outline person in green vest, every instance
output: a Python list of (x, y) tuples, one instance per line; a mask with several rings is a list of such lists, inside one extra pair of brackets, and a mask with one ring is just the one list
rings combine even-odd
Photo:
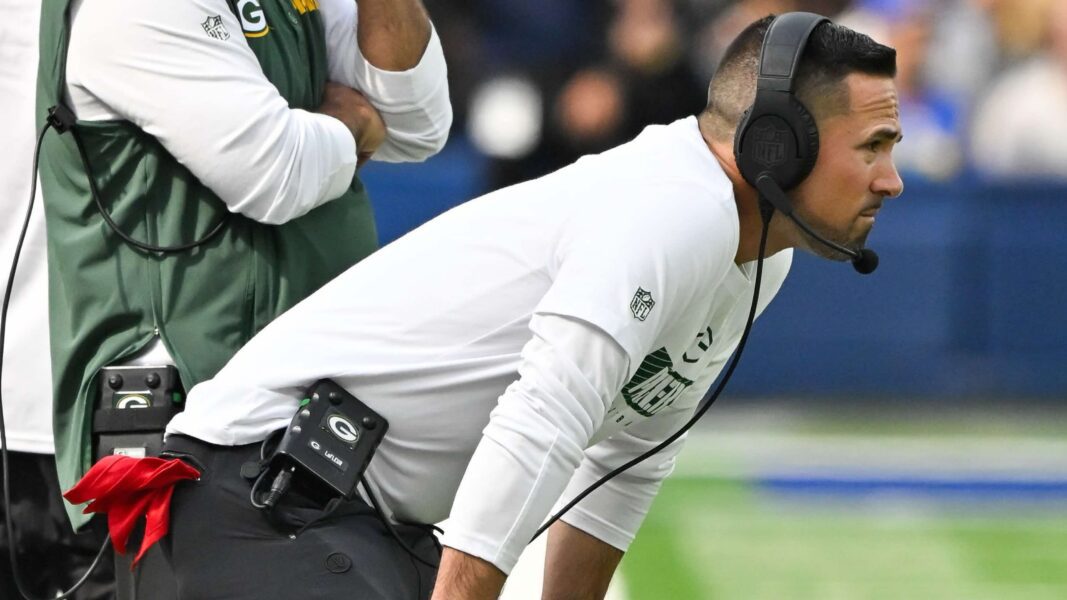
[[(60, 0), (42, 4), (36, 120), (44, 124), (52, 107), (63, 104), (70, 112), (70, 132), (44, 135), (40, 161), (48, 240), (55, 447), (60, 486), (67, 490), (92, 464), (91, 431), (101, 368), (116, 365), (175, 365), (185, 390), (213, 376), (249, 338), (280, 314), (378, 247), (372, 209), (356, 168), (370, 158), (392, 162), (425, 160), (443, 147), (452, 119), (444, 59), (438, 37), (420, 0), (359, 0), (301, 0), (183, 0), (166, 3)], [(86, 523), (80, 507), (67, 505), (74, 526)]]

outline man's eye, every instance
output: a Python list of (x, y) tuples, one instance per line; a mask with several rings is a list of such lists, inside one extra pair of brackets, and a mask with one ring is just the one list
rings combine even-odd
[(879, 148), (880, 142), (876, 140), (871, 142), (870, 142), (866, 145), (866, 149), (872, 152), (877, 152)]

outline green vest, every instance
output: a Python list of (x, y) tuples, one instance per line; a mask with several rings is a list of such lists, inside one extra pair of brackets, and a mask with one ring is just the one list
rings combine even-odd
[[(176, 254), (160, 255), (141, 251), (121, 240), (106, 224), (88, 192), (88, 180), (71, 134), (47, 133), (39, 159), (48, 239), (55, 446), (60, 485), (67, 490), (91, 466), (90, 433), (99, 369), (137, 353), (158, 334), (175, 361), (186, 389), (214, 376), (239, 348), (273, 319), (378, 247), (371, 206), (357, 177), (344, 195), (280, 227), (266, 225), (233, 214), (220, 233), (198, 248)], [(171, 246), (198, 240), (227, 212), (223, 202), (153, 139), (128, 121), (78, 122), (74, 126), (84, 144), (101, 200), (121, 230), (135, 239), (157, 245)], [(313, 110), (319, 105), (327, 77), (326, 49), (322, 22), (314, 0), (258, 0), (263, 15), (249, 11), (256, 3), (244, 3), (244, 21), (247, 41), (268, 77), (292, 108)], [(65, 83), (67, 0), (46, 0), (42, 5), (37, 102), (38, 123), (44, 123), (48, 108), (58, 103)], [(76, 526), (86, 521), (77, 507), (67, 507)]]

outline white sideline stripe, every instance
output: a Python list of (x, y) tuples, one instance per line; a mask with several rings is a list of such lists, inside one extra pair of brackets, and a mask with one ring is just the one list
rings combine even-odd
[(821, 435), (800, 433), (755, 431), (748, 433), (740, 431), (720, 432), (703, 430), (692, 433), (679, 457), (674, 477), (732, 477), (774, 473), (816, 473), (821, 471), (876, 472), (881, 475), (896, 473), (917, 476), (972, 478), (980, 476), (1011, 480), (1062, 480), (1067, 478), (1067, 439), (1008, 436), (907, 436)]

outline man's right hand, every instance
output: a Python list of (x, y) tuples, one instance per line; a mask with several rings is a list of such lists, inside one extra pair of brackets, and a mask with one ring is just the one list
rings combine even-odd
[(384, 141), (386, 136), (386, 128), (379, 112), (366, 98), (363, 94), (349, 87), (331, 82), (327, 82), (322, 102), (317, 112), (334, 117), (342, 122), (351, 131), (356, 144), (359, 167), (367, 161)]

